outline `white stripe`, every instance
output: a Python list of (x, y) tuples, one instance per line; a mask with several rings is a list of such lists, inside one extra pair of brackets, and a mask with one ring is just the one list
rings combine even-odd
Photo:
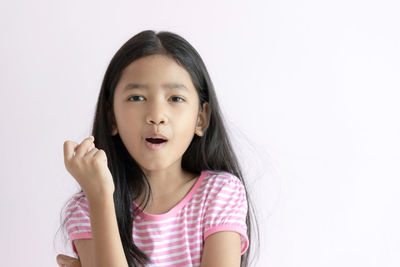
[[(242, 217), (238, 217), (239, 218), (238, 220), (232, 219), (221, 219), (210, 216), (213, 219), (205, 221), (205, 225), (207, 225), (211, 224), (212, 226), (213, 227), (218, 225), (221, 224), (233, 223), (238, 224), (244, 226), (245, 224), (242, 219)], [(231, 217), (235, 217), (237, 216), (229, 216)], [(211, 220), (214, 219), (216, 220)]]
[(70, 225), (69, 224), (68, 229), (79, 226), (90, 226), (90, 223), (74, 223)]
[(214, 203), (224, 204), (228, 206), (228, 205), (231, 206), (235, 206), (239, 204), (243, 205), (246, 201), (245, 199), (241, 199), (241, 201), (239, 202), (235, 201), (238, 199), (230, 199), (228, 202), (223, 200), (217, 199), (216, 200), (215, 198)]
[(90, 207), (86, 204), (80, 201), (77, 201), (73, 202), (69, 207), (68, 205), (68, 209), (74, 209), (72, 208), (82, 207), (82, 206), (87, 208), (88, 210), (89, 208)]
[(70, 233), (70, 235), (80, 233), (91, 233), (91, 231), (89, 230), (77, 230), (79, 231), (74, 231)]
[(158, 221), (153, 221), (145, 222), (135, 223), (135, 225), (140, 226), (145, 225), (158, 224), (162, 224), (171, 222), (176, 220), (180, 218), (171, 217), (164, 220)]
[[(224, 211), (238, 211), (242, 210), (240, 207), (233, 207), (229, 206), (223, 207), (213, 206), (208, 208), (210, 209), (208, 210)], [(245, 212), (244, 207), (243, 207), (243, 212)], [(218, 214), (220, 214), (219, 212)]]
[(172, 253), (165, 255), (161, 255), (157, 257), (152, 256), (152, 260), (163, 260), (177, 256), (188, 253), (189, 255), (191, 251), (201, 251), (201, 249), (199, 248), (195, 249), (193, 249), (190, 251), (185, 250), (173, 253)]
[(80, 211), (82, 210), (76, 210), (78, 211), (71, 212), (70, 211), (69, 216), (76, 215), (84, 215), (83, 217), (87, 218), (86, 217), (90, 218), (89, 214), (85, 214), (87, 213)]
[[(163, 230), (167, 230), (176, 227), (182, 227), (182, 223), (187, 224), (193, 224), (197, 222), (201, 219), (197, 214), (192, 215), (183, 217), (184, 221), (185, 222), (181, 222), (177, 219), (181, 219), (183, 218), (177, 218), (176, 222), (172, 222), (168, 224), (163, 222), (162, 220), (159, 224), (160, 225), (156, 225), (153, 227), (146, 227), (149, 225), (154, 225), (154, 223), (152, 222), (147, 222), (133, 223), (133, 227), (138, 228), (136, 229), (140, 232), (144, 232), (143, 231), (138, 229), (139, 227), (137, 226), (144, 226), (146, 231), (156, 231), (161, 229)], [(189, 218), (194, 218), (190, 220), (189, 219)], [(179, 216), (184, 216), (182, 215), (181, 215)]]
[(163, 263), (157, 263), (153, 265), (154, 264), (152, 264), (148, 266), (154, 267), (165, 266), (169, 265), (174, 264), (188, 260), (193, 260), (197, 259), (201, 257), (201, 255), (197, 255), (199, 256), (196, 256), (192, 258), (187, 258), (174, 261)]
[[(204, 242), (200, 239), (201, 240), (196, 240), (188, 244), (190, 245), (186, 247), (187, 244), (185, 243), (179, 245), (169, 246), (165, 248), (160, 248), (155, 250), (158, 253), (165, 252), (173, 249), (180, 248), (189, 248), (189, 246), (198, 246)], [(153, 250), (151, 249), (149, 250), (143, 250), (147, 253), (151, 253)]]
[[(166, 237), (178, 234), (184, 235), (186, 233), (184, 232), (190, 232), (188, 231), (194, 232), (193, 234), (189, 235), (185, 235), (188, 238), (198, 235), (198, 231), (201, 230), (201, 225), (196, 226), (198, 227), (188, 227), (183, 230), (181, 226), (181, 230), (176, 231), (172, 232), (166, 231), (163, 230), (164, 233), (159, 235), (155, 234), (147, 229), (146, 230), (141, 232), (148, 232), (150, 236), (146, 237), (142, 237), (138, 236), (135, 234), (133, 234), (134, 237), (139, 240), (146, 240), (156, 238), (166, 238)], [(139, 232), (136, 230), (135, 228), (135, 232)], [(156, 232), (158, 232), (157, 229)]]
[[(173, 224), (166, 226), (161, 225), (157, 227), (149, 228), (147, 228), (146, 226), (145, 231), (150, 231), (148, 230), (155, 231), (164, 230), (175, 227), (182, 227), (182, 224), (180, 223), (175, 223), (177, 224)], [(199, 219), (196, 219), (192, 220), (185, 220), (184, 224), (193, 224), (199, 222)], [(143, 230), (136, 230), (139, 231), (143, 232)], [(135, 223), (134, 226), (132, 227), (135, 227)]]
[[(203, 201), (201, 200), (197, 202), (192, 201), (187, 203), (183, 209), (181, 211), (182, 214), (185, 211), (190, 211), (197, 210), (201, 211), (202, 207), (203, 208), (207, 206), (203, 203), (199, 203)], [(248, 201), (242, 198), (240, 202), (235, 201), (238, 199), (231, 199), (228, 201), (223, 200), (219, 199), (215, 199), (214, 202), (222, 204), (231, 205), (237, 205), (238, 203), (243, 205)], [(195, 215), (198, 215), (199, 211), (198, 213)]]
[[(148, 228), (141, 230), (137, 229), (134, 225), (133, 229), (135, 232), (140, 233), (144, 233), (158, 231), (162, 231), (166, 233), (162, 234), (152, 237), (161, 237), (175, 234), (176, 233), (180, 233), (184, 230), (181, 224), (173, 224), (175, 225), (171, 225), (163, 227), (152, 228)], [(193, 230), (198, 230), (201, 226), (202, 225), (196, 224), (193, 226), (188, 227), (184, 228), (188, 231)], [(191, 221), (186, 221), (186, 224), (190, 224), (190, 222), (194, 223), (198, 222), (198, 220), (195, 220)], [(172, 232), (168, 229), (172, 229), (174, 228), (178, 228), (178, 230), (173, 232)]]
[(155, 241), (152, 243), (146, 244), (138, 242), (136, 243), (142, 247), (156, 246), (161, 245), (167, 244), (175, 242), (177, 242), (181, 241), (185, 239), (185, 237), (178, 237), (180, 238), (176, 238), (168, 240), (159, 241)]

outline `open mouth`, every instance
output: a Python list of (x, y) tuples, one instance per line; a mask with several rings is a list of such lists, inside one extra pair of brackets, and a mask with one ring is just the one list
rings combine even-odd
[(149, 142), (154, 144), (158, 144), (162, 143), (167, 142), (167, 140), (156, 138), (146, 138), (145, 140)]

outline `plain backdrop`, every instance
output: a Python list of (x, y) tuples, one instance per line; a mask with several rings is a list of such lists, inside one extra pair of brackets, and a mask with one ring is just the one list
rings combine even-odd
[(96, 102), (105, 70), (114, 53), (131, 37), (142, 30), (171, 31), (179, 34), (191, 43), (201, 55), (209, 71), (256, 209), (260, 233), (260, 247), (252, 266), (266, 267), (391, 267), (400, 266), (400, 167), (400, 91), (400, 5), (398, 1), (338, 0), (332, 1), (302, 0), (236, 1), (0, 1), (0, 8), (0, 73), (1, 171), (0, 202), (1, 207), (0, 236), (1, 266), (57, 266), (55, 258), (58, 253), (72, 254), (69, 242), (65, 248), (59, 231), (61, 210), (69, 197), (80, 188), (64, 166), (62, 145), (67, 139), (79, 142), (90, 135)]

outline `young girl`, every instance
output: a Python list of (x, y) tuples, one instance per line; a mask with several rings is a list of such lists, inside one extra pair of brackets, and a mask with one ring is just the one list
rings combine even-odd
[(80, 144), (70, 141), (64, 142), (64, 160), (66, 168), (80, 185), (82, 190), (73, 195), (67, 207), (62, 226), (66, 231), (77, 259), (62, 255), (56, 256), (59, 266), (107, 267), (132, 266), (216, 266), (220, 267), (248, 266), (251, 238), (250, 201), (240, 167), (227, 133), (211, 79), (199, 54), (185, 39), (171, 32), (156, 32), (148, 30), (135, 35), (122, 46), (113, 57), (106, 71), (98, 100), (91, 136), (83, 140)]

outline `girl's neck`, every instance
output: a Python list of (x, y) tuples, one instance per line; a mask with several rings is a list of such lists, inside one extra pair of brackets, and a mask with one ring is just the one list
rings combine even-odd
[[(152, 177), (148, 177), (152, 192), (152, 198), (150, 198), (150, 202), (152, 201), (158, 203), (169, 199), (175, 195), (182, 194), (182, 191), (187, 191), (188, 186), (190, 189), (197, 179), (196, 178), (200, 175), (193, 173), (187, 172), (183, 170), (181, 175), (172, 175), (168, 177), (162, 176), (164, 177), (158, 178)], [(135, 202), (139, 204), (145, 199), (146, 193), (142, 192)]]

